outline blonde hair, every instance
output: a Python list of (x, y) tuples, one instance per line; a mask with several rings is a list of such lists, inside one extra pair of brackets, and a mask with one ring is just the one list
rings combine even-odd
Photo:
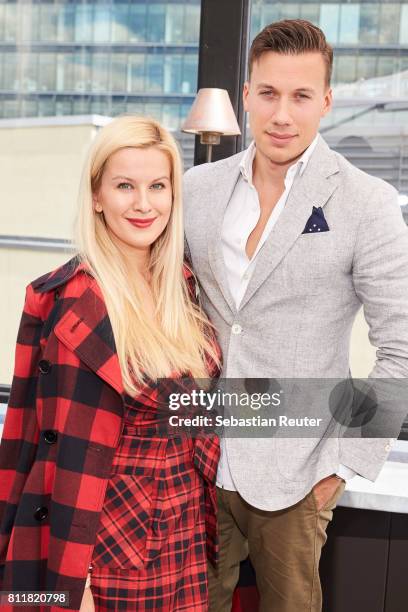
[[(154, 380), (176, 373), (183, 374), (188, 372), (196, 378), (205, 378), (208, 374), (208, 357), (219, 364), (214, 346), (209, 337), (209, 322), (191, 299), (183, 271), (184, 232), (181, 195), (182, 187), (182, 163), (176, 142), (169, 132), (153, 119), (134, 116), (124, 115), (113, 120), (101, 130), (92, 144), (82, 174), (79, 195), (79, 207), (76, 226), (76, 240), (80, 257), (87, 265), (98, 283), (103, 295), (112, 327), (124, 385), (127, 392), (134, 393), (147, 377)], [(170, 161), (173, 200), (171, 213), (167, 226), (151, 247), (149, 271), (152, 279), (151, 286), (156, 309), (155, 313), (157, 325), (145, 316), (137, 285), (129, 276), (129, 270), (122, 254), (111, 238), (102, 215), (95, 212), (92, 199), (93, 193), (98, 189), (108, 158), (117, 151), (129, 147), (144, 148), (153, 147), (164, 152)]]

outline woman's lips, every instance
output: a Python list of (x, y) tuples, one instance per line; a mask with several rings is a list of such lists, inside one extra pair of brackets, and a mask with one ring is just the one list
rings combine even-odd
[(156, 219), (156, 218), (143, 219), (139, 219), (127, 218), (128, 221), (134, 226), (140, 228), (147, 228), (151, 226), (152, 224)]

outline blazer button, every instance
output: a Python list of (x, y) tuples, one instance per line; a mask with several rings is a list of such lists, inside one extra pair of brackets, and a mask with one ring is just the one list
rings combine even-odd
[(42, 521), (46, 519), (48, 515), (48, 510), (46, 507), (42, 506), (37, 508), (34, 513), (34, 518), (38, 521)]
[(43, 434), (44, 439), (48, 444), (52, 444), (56, 442), (57, 440), (57, 432), (53, 430), (45, 430)]
[(41, 374), (48, 374), (50, 371), (51, 367), (51, 363), (47, 360), (40, 360), (38, 366), (39, 370)]

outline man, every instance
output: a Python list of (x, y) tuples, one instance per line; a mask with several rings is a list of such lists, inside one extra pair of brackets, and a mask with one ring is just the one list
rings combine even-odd
[[(318, 132), (320, 119), (330, 111), (333, 99), (330, 87), (333, 53), (320, 29), (303, 20), (288, 20), (269, 25), (254, 39), (249, 56), (249, 77), (244, 86), (243, 98), (254, 140), (247, 150), (226, 160), (193, 168), (185, 174), (185, 228), (192, 264), (200, 282), (202, 303), (217, 329), (224, 358), (224, 376), (230, 378), (347, 378), (349, 374), (349, 341), (352, 324), (362, 303), (372, 342), (378, 348), (373, 377), (407, 377), (408, 371), (408, 235), (397, 201), (396, 191), (385, 182), (361, 172), (328, 147)], [(217, 569), (210, 568), (210, 612), (230, 611), (233, 591), (238, 579), (239, 563), (249, 552), (256, 574), (263, 612), (321, 611), (322, 600), (318, 569), (321, 550), (326, 540), (326, 528), (346, 480), (356, 473), (374, 482), (386, 458), (393, 439), (330, 439), (223, 438), (217, 481), (220, 557)]]

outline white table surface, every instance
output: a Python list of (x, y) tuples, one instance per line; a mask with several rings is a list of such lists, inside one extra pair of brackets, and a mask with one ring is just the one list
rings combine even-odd
[(363, 509), (385, 511), (399, 513), (408, 513), (408, 441), (397, 440), (394, 444), (390, 453), (388, 459), (375, 482), (356, 476), (347, 482), (346, 489), (339, 501), (337, 505), (346, 507)]

